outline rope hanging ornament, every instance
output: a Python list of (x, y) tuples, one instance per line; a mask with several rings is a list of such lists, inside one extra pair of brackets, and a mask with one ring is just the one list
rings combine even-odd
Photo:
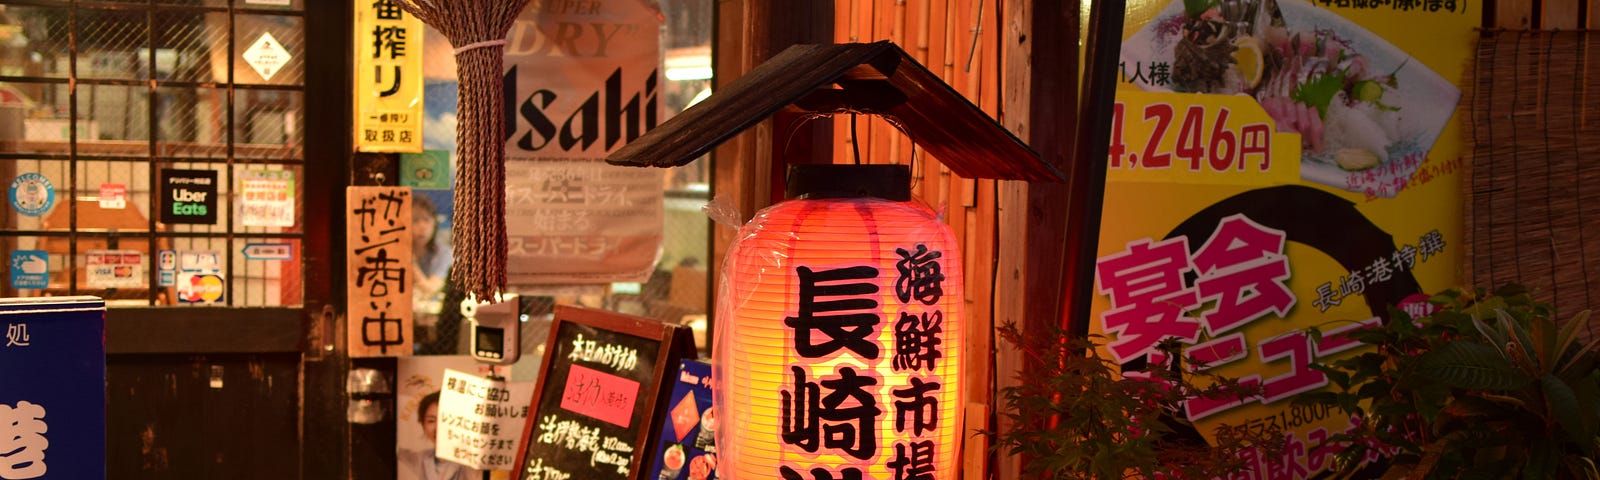
[(404, 10), (445, 35), (455, 48), (458, 77), (457, 174), (454, 189), (453, 241), (455, 246), (450, 280), (464, 291), (481, 299), (494, 298), (507, 284), (507, 237), (506, 233), (503, 94), (501, 83), (503, 72), (503, 50), (506, 35), (530, 0), (395, 0)]

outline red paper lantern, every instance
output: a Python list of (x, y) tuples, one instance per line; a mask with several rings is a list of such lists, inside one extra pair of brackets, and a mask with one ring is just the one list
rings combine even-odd
[(742, 228), (725, 261), (718, 307), (715, 356), (717, 389), (719, 477), (731, 479), (906, 479), (925, 472), (935, 479), (955, 478), (962, 428), (962, 263), (954, 235), (929, 208), (909, 202), (909, 171), (905, 166), (803, 165), (789, 172), (790, 200), (765, 209)]

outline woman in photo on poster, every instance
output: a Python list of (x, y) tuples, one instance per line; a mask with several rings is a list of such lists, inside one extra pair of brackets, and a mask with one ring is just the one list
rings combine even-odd
[(425, 396), (419, 401), (417, 409), (418, 420), (426, 440), (426, 448), (419, 450), (402, 449), (397, 452), (399, 463), (399, 479), (436, 480), (477, 480), (481, 477), (480, 473), (459, 464), (436, 458), (435, 452), (438, 418), (438, 406), (440, 393), (436, 391)]

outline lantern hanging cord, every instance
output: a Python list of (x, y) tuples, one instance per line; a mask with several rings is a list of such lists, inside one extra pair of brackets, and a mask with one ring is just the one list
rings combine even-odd
[(861, 165), (861, 160), (859, 144), (859, 139), (857, 135), (857, 115), (855, 112), (851, 112), (850, 120), (851, 140), (852, 149), (854, 154), (854, 161), (856, 165)]
[(504, 46), (507, 42), (503, 39), (498, 40), (494, 40), (478, 42), (470, 44), (454, 49), (453, 54), (455, 55), (459, 55), (467, 51), (480, 48)]

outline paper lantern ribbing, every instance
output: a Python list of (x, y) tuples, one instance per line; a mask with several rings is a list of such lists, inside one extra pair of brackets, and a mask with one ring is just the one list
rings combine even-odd
[[(725, 262), (716, 333), (717, 388), (719, 476), (734, 480), (856, 478), (955, 478), (962, 424), (961, 348), (963, 340), (961, 259), (953, 233), (928, 208), (908, 202), (908, 179), (892, 187), (901, 201), (860, 196), (789, 200), (762, 211), (742, 229)], [(823, 169), (826, 175), (868, 176), (897, 166), (802, 166)], [(894, 178), (909, 179), (903, 170)]]

